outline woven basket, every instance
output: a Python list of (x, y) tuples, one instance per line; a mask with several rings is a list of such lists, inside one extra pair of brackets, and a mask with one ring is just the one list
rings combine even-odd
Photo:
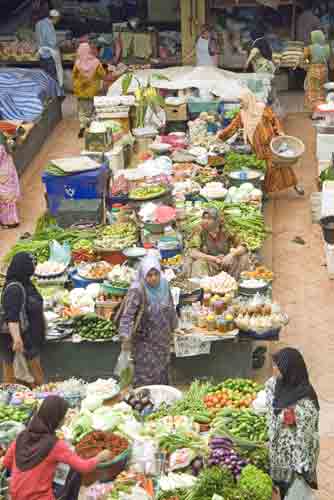
[(109, 462), (102, 463), (98, 465), (95, 471), (82, 475), (82, 484), (85, 486), (89, 486), (98, 481), (101, 482), (108, 482), (114, 480), (126, 467), (131, 452), (130, 447), (121, 454)]
[[(295, 164), (301, 157), (305, 151), (305, 147), (303, 142), (299, 139), (295, 137), (289, 136), (280, 136), (273, 138), (270, 144), (270, 148), (272, 153), (274, 163), (278, 163), (280, 167), (281, 165), (289, 166)], [(295, 154), (293, 157), (287, 157), (279, 153), (278, 151), (282, 144), (287, 144), (289, 148), (293, 150)]]

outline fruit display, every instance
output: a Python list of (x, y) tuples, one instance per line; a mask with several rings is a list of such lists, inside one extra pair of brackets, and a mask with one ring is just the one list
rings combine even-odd
[(37, 46), (35, 42), (26, 40), (22, 41), (16, 40), (17, 41), (8, 42), (0, 44), (0, 59), (4, 60), (27, 61), (33, 61), (38, 60), (38, 50)]
[(245, 271), (241, 274), (241, 278), (244, 279), (257, 279), (261, 280), (272, 281), (274, 278), (274, 273), (268, 269), (264, 266), (258, 266), (252, 271)]
[(148, 200), (152, 199), (157, 198), (164, 195), (167, 191), (166, 187), (161, 185), (149, 185), (145, 186), (142, 186), (135, 189), (131, 190), (129, 194), (129, 198), (135, 200)]
[(205, 396), (204, 401), (207, 408), (215, 412), (216, 412), (221, 408), (227, 407), (238, 408), (249, 408), (257, 396), (257, 394), (263, 387), (249, 380), (241, 379), (228, 379), (223, 383), (215, 387)]
[(116, 329), (112, 321), (106, 320), (99, 317), (94, 314), (79, 316), (73, 319), (73, 332), (75, 335), (79, 335), (82, 339), (90, 341), (106, 341), (111, 339), (116, 333)]
[(138, 240), (137, 229), (136, 225), (132, 223), (116, 223), (111, 225), (104, 228), (101, 234), (101, 237), (95, 240), (95, 247), (107, 250), (113, 250), (115, 251), (124, 249), (132, 246), (136, 244)]
[(225, 408), (218, 413), (211, 426), (213, 433), (218, 435), (231, 437), (235, 444), (244, 443), (262, 444), (268, 441), (267, 425), (266, 416), (258, 415), (249, 409), (236, 410), (236, 409)]

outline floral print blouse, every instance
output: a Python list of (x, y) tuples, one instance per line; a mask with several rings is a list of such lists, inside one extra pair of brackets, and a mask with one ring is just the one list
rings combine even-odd
[(317, 484), (316, 473), (316, 468), (319, 452), (319, 412), (311, 400), (307, 399), (300, 400), (294, 407), (296, 421), (295, 425), (286, 425), (283, 420), (283, 412), (277, 415), (274, 414), (273, 404), (276, 379), (271, 377), (266, 384), (266, 394), (267, 418), (270, 447), (270, 452), (271, 474), (274, 481), (291, 483), (294, 473), (302, 474), (304, 478), (312, 487), (316, 488)]

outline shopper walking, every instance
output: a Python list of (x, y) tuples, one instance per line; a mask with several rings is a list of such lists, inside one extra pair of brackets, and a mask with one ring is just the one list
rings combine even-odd
[(242, 130), (245, 143), (250, 143), (257, 157), (266, 161), (267, 166), (264, 184), (265, 191), (269, 193), (281, 191), (291, 187), (300, 195), (304, 195), (304, 191), (302, 187), (298, 185), (297, 178), (292, 168), (287, 166), (280, 167), (273, 164), (270, 144), (273, 137), (284, 134), (279, 120), (270, 107), (266, 106), (262, 103), (258, 103), (254, 94), (246, 89), (240, 97), (241, 106), (241, 110), (228, 127), (221, 131), (218, 136), (221, 140), (225, 141), (236, 133)]
[(143, 259), (139, 270), (137, 279), (129, 290), (120, 324), (119, 332), (122, 339), (122, 351), (131, 351), (134, 359), (134, 383), (135, 387), (156, 384), (168, 384), (169, 380), (168, 374), (170, 359), (171, 334), (177, 325), (177, 316), (168, 282), (161, 276), (161, 267), (158, 259), (152, 256), (148, 256)]
[(39, 19), (36, 23), (35, 28), (35, 32), (40, 60), (40, 65), (42, 69), (58, 82), (59, 86), (63, 88), (63, 70), (60, 52), (58, 47), (55, 26), (59, 21), (60, 15), (58, 11), (54, 10), (49, 11), (49, 7), (47, 2), (41, 4), (40, 8)]
[(27, 361), (29, 369), (36, 385), (42, 385), (44, 381), (43, 371), (40, 362), (40, 355), (45, 336), (45, 324), (43, 312), (43, 299), (31, 281), (35, 268), (33, 257), (25, 252), (20, 252), (14, 256), (8, 268), (5, 283), (1, 297), (5, 320), (0, 335), (0, 346), (3, 363), (3, 382), (8, 383), (15, 383), (14, 364), (15, 353), (23, 353)]
[(106, 74), (102, 64), (96, 56), (88, 43), (81, 43), (78, 48), (76, 60), (73, 71), (73, 88), (74, 94), (77, 98), (78, 114), (80, 125), (79, 138), (83, 137), (85, 130), (89, 125), (92, 118), (94, 106), (93, 99), (101, 91), (101, 83)]
[(2, 228), (8, 229), (17, 227), (19, 223), (19, 218), (17, 208), (17, 202), (20, 196), (20, 190), (19, 181), (16, 169), (12, 159), (8, 152), (6, 142), (4, 135), (0, 132), (0, 224)]
[[(11, 471), (10, 488), (11, 500), (54, 500), (55, 498), (52, 488), (53, 479), (58, 464), (66, 464), (76, 471), (82, 473), (87, 473), (93, 471), (99, 463), (109, 460), (111, 455), (109, 451), (105, 450), (99, 453), (96, 457), (86, 460), (82, 459), (72, 451), (64, 440), (57, 439), (56, 431), (63, 423), (68, 407), (67, 401), (58, 396), (48, 396), (43, 402), (38, 412), (29, 423), (28, 428), (19, 435), (9, 448), (3, 460), (3, 466)], [(80, 487), (80, 476), (76, 476), (75, 487), (71, 483), (71, 491), (64, 490), (60, 498), (64, 500), (77, 500)]]
[(325, 103), (326, 99), (326, 93), (324, 85), (328, 80), (328, 65), (331, 53), (331, 50), (323, 32), (319, 30), (311, 32), (311, 45), (304, 50), (305, 59), (308, 64), (307, 73), (305, 81), (305, 106), (313, 113), (315, 113), (319, 104)]
[(296, 477), (302, 477), (310, 488), (317, 489), (317, 481), (316, 470), (319, 451), (319, 402), (315, 391), (310, 383), (307, 368), (302, 355), (298, 350), (286, 347), (273, 356), (274, 368), (274, 376), (266, 383), (268, 428), (270, 444), (270, 454), (271, 474), (274, 481), (281, 491), (282, 500)]

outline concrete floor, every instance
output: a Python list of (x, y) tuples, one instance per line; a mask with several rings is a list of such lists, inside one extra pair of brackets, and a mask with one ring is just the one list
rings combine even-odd
[[(274, 297), (290, 316), (290, 323), (283, 333), (280, 345), (296, 346), (304, 353), (310, 371), (310, 375), (321, 400), (321, 452), (319, 472), (320, 488), (318, 500), (334, 500), (334, 485), (330, 475), (334, 464), (334, 366), (333, 362), (334, 342), (331, 329), (334, 319), (333, 297), (334, 289), (334, 282), (328, 279), (319, 226), (312, 224), (309, 196), (315, 190), (316, 165), (315, 156), (315, 134), (311, 122), (307, 116), (297, 112), (302, 110), (302, 95), (294, 94), (289, 97), (283, 96), (284, 103), (290, 113), (285, 121), (286, 133), (300, 137), (306, 144), (307, 150), (298, 174), (306, 190), (305, 198), (297, 197), (293, 191), (279, 194), (273, 197), (266, 208), (267, 216), (272, 226), (273, 234), (266, 247), (266, 259), (271, 263), (276, 276), (274, 284)], [(45, 209), (43, 189), (40, 179), (40, 175), (49, 159), (70, 154), (78, 154), (83, 145), (77, 138), (78, 124), (74, 117), (74, 103), (72, 97), (65, 100), (64, 119), (58, 126), (21, 179), (22, 196), (19, 206), (21, 217), (21, 225), (18, 230), (0, 231), (0, 258), (10, 248), (20, 234), (34, 229), (36, 219)], [(305, 245), (298, 245), (292, 241), (297, 235), (305, 239)]]

